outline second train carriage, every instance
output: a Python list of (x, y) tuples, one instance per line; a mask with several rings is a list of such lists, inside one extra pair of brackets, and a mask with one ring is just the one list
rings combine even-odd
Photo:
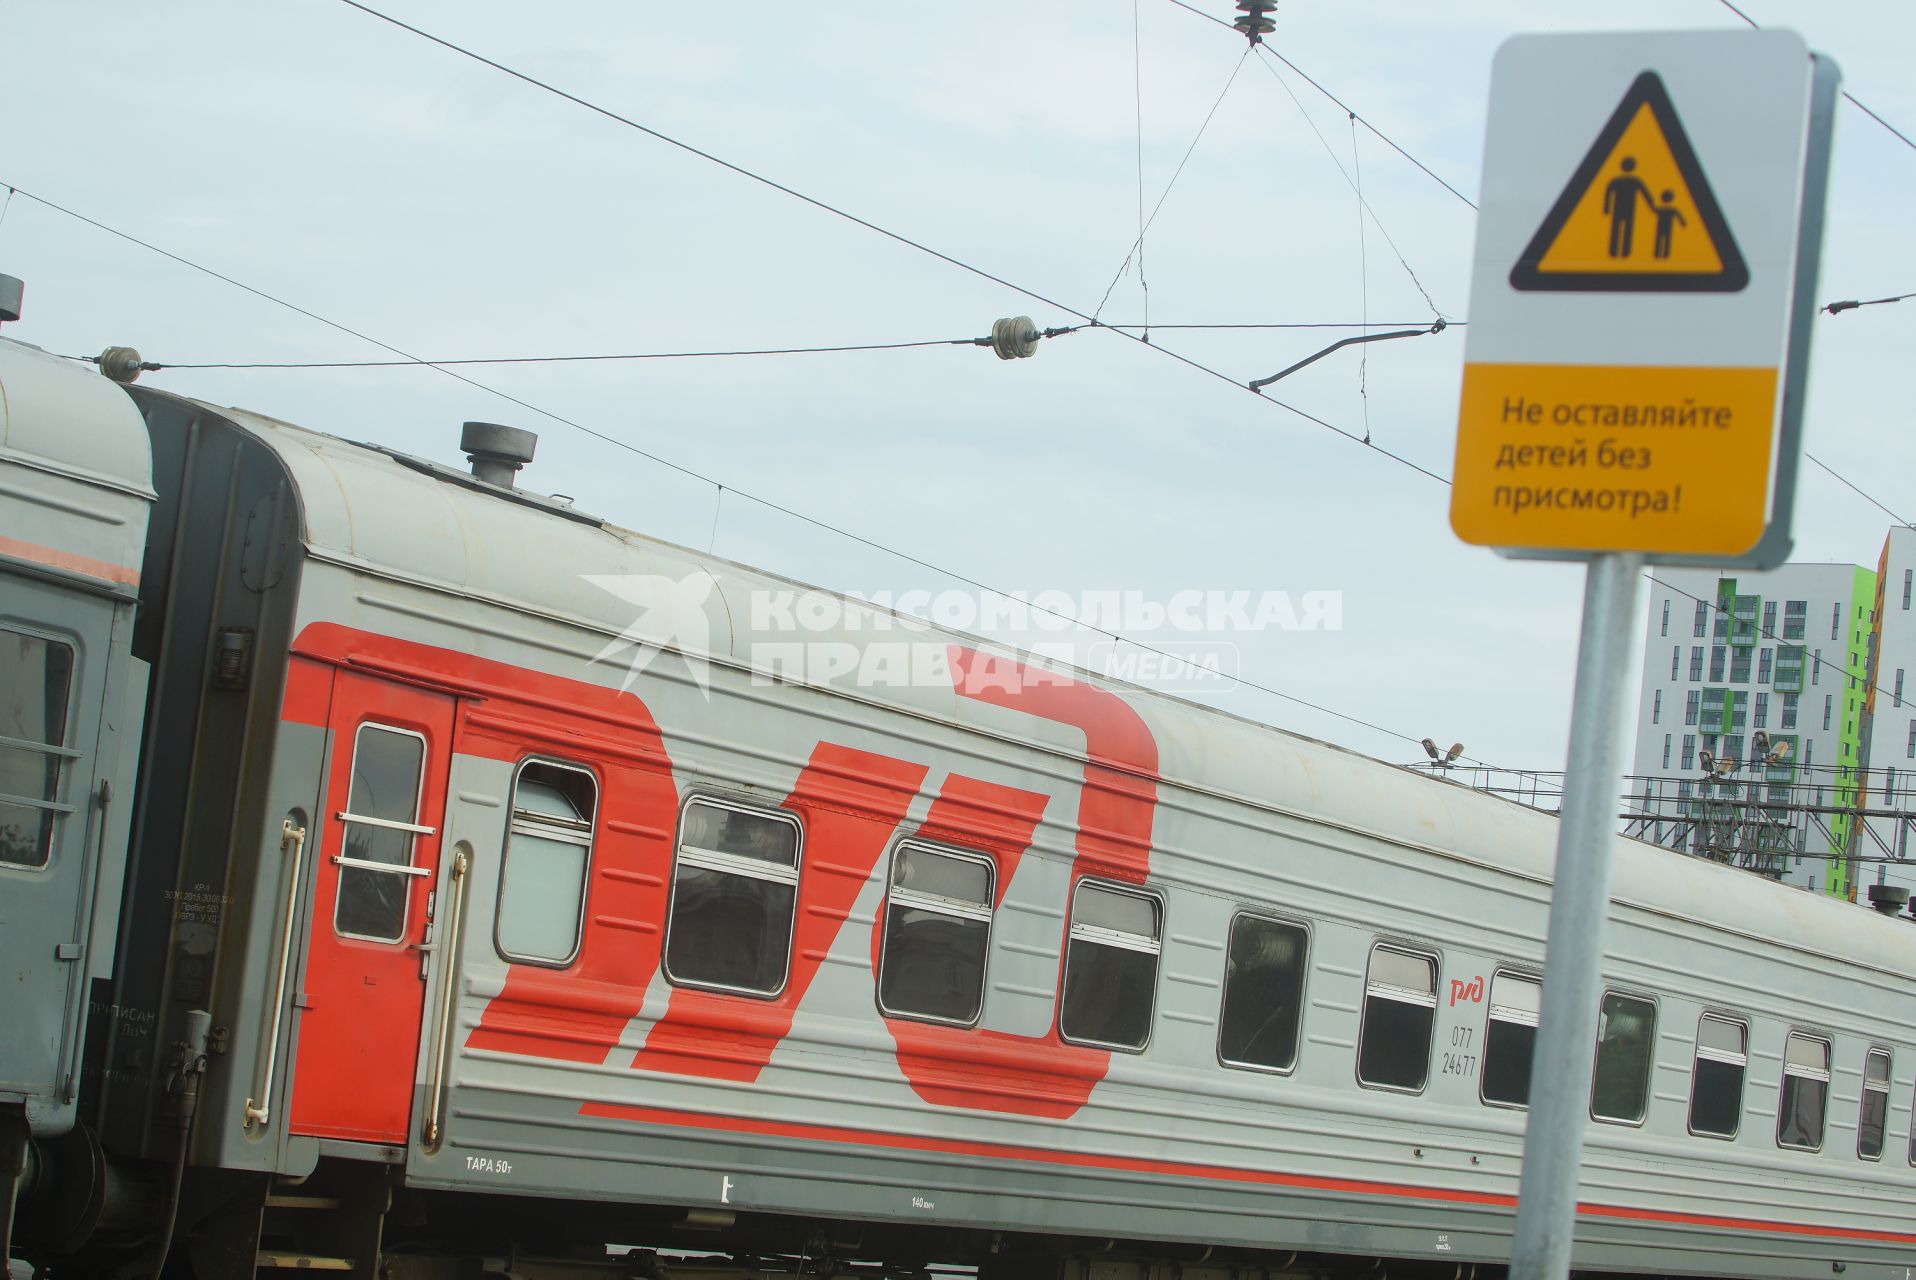
[[(168, 1203), (155, 1194), (48, 1199), (92, 1170), (161, 1168), (174, 1157), (185, 1044), (212, 1015), (173, 1264), (223, 1276), (277, 1263), (376, 1271), (595, 1240), (924, 1259), (933, 1248), (1001, 1270), (1106, 1244), (1148, 1261), (1192, 1244), (1271, 1268), (1289, 1257), (1489, 1262), (1508, 1255), (1555, 821), (1546, 816), (1314, 742), (1074, 671), (1043, 670), (968, 639), (604, 524), (561, 503), (454, 469), (142, 388), (131, 390), (151, 435), (157, 491), (134, 653), (155, 671), (116, 969), (97, 990), (80, 1133), (42, 1151), (24, 1203), (44, 1211), (38, 1249), (140, 1248)], [(1623, 840), (1576, 1255), (1582, 1270), (1713, 1275), (1895, 1275), (1916, 1260), (1911, 1132), (1916, 927)], [(797, 664), (793, 642), (853, 657), (832, 679)], [(0, 343), (0, 379), (28, 356)]]

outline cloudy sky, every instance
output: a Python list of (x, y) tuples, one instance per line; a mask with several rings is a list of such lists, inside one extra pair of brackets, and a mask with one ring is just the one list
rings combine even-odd
[[(383, 11), (1009, 282), (996, 284), (440, 48), (335, 0), (0, 0), (8, 95), (0, 269), (27, 280), (27, 316), (6, 334), (70, 355), (122, 343), (169, 363), (379, 359), (390, 353), (49, 208), (54, 203), (417, 356), (441, 358), (851, 345), (980, 336), (1005, 314), (1061, 326), (1098, 309), (1138, 231), (1140, 154), (1147, 213), (1191, 152), (1134, 261), (1098, 313), (1110, 323), (1413, 323), (1465, 319), (1474, 212), (1289, 70), (1170, 0), (885, 5), (493, 4), (382, 0)], [(166, 371), (153, 385), (455, 462), (461, 420), (508, 421), (543, 437), (526, 483), (635, 529), (853, 593), (964, 590), (962, 581), (755, 503), (758, 497), (1007, 592), (1130, 591), (1163, 602), (1179, 591), (1341, 593), (1341, 630), (1144, 635), (1229, 643), (1243, 677), (1413, 738), (1431, 735), (1506, 767), (1560, 767), (1582, 580), (1577, 567), (1506, 562), (1451, 535), (1444, 485), (1231, 384), (1273, 373), (1351, 331), (1159, 329), (1148, 347), (1112, 332), (1077, 332), (1010, 364), (974, 347), (745, 358), (473, 367), (462, 372), (536, 411), (426, 368)], [(1284, 2), (1272, 45), (1435, 173), (1475, 199), (1492, 51), (1517, 30), (1738, 27), (1719, 0)], [(1808, 448), (1893, 509), (1916, 513), (1904, 373), (1916, 300), (1818, 319), (1810, 394)], [(1290, 405), (1444, 476), (1451, 470), (1463, 330), (1332, 355), (1272, 389)], [(1847, 105), (1839, 117), (1820, 301), (1916, 289), (1906, 214), (1916, 193), (1916, 152)], [(1903, 0), (1747, 1), (1756, 22), (1792, 26), (1843, 66), (1848, 90), (1907, 133), (1916, 130), (1916, 9)], [(1874, 564), (1888, 517), (1809, 466), (1797, 515), (1798, 558)], [(1244, 685), (1193, 694), (1259, 719), (1401, 761), (1419, 754), (1409, 742)], [(542, 410), (657, 456), (679, 471), (544, 415)], [(1361, 239), (1352, 177), (1375, 212)], [(1202, 13), (1231, 18), (1227, 0), (1192, 0)]]

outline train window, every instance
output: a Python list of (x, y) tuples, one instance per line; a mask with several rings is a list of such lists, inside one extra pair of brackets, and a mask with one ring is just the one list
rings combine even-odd
[(1593, 1072), (1591, 1114), (1596, 1119), (1618, 1123), (1639, 1124), (1645, 1117), (1649, 1093), (1656, 1010), (1653, 1001), (1612, 992), (1605, 994), (1600, 1009), (1597, 1050)]
[(672, 982), (770, 996), (782, 990), (788, 973), (799, 873), (801, 834), (797, 820), (788, 813), (750, 808), (708, 798), (693, 798), (682, 814), (664, 951), (665, 972)]
[(574, 959), (580, 940), (587, 876), (594, 836), (597, 784), (592, 774), (581, 768), (534, 760), (521, 765), (515, 782), (501, 873), (495, 942), (500, 955), (518, 962), (563, 965)]
[(60, 803), (62, 770), (73, 754), (64, 747), (75, 653), (69, 645), (0, 628), (0, 742), (0, 794), (8, 798), (0, 803), (0, 863), (22, 867), (42, 868), (50, 861), (57, 818), (70, 809)]
[(1378, 943), (1371, 950), (1357, 1056), (1357, 1076), (1362, 1085), (1420, 1093), (1427, 1080), (1431, 1044), (1436, 1012), (1437, 960), (1432, 956)]
[(1786, 1039), (1776, 1141), (1779, 1147), (1819, 1151), (1823, 1141), (1827, 1097), (1830, 1075), (1830, 1045), (1827, 1040), (1792, 1031)]
[(339, 815), (344, 831), (344, 856), (353, 861), (340, 863), (334, 921), (338, 934), (379, 942), (398, 942), (405, 932), (414, 842), (418, 834), (431, 834), (417, 823), (426, 743), (416, 732), (366, 723), (357, 730), (346, 811)]
[(1219, 1024), (1219, 1058), (1228, 1065), (1289, 1072), (1296, 1063), (1309, 938), (1301, 925), (1250, 914), (1241, 914), (1233, 921), (1227, 954), (1226, 973)]
[(1161, 905), (1154, 896), (1081, 881), (1074, 894), (1059, 1021), (1059, 1033), (1067, 1041), (1130, 1050), (1142, 1049), (1149, 1038), (1161, 941)]
[(988, 859), (907, 842), (899, 845), (893, 855), (877, 987), (879, 1006), (886, 1014), (967, 1025), (976, 1021), (981, 1011), (993, 912), (994, 864)]
[(1891, 1071), (1891, 1054), (1887, 1049), (1871, 1048), (1866, 1055), (1858, 1128), (1858, 1154), (1862, 1159), (1879, 1160), (1884, 1149)]
[(1700, 1018), (1692, 1076), (1688, 1125), (1693, 1134), (1733, 1139), (1739, 1131), (1747, 1058), (1747, 1028), (1742, 1022), (1706, 1013)]
[(1541, 985), (1535, 978), (1500, 971), (1493, 974), (1484, 1040), (1481, 1085), (1481, 1100), (1496, 1105), (1527, 1106), (1532, 1061), (1540, 1015)]

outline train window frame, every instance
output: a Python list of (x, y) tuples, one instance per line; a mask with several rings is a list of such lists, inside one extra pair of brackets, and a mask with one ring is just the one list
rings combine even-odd
[[(1166, 931), (1166, 906), (1164, 896), (1155, 890), (1092, 877), (1081, 877), (1072, 887), (1065, 939), (1065, 951), (1054, 1025), (1064, 1043), (1142, 1055), (1153, 1041), (1156, 1017), (1156, 997), (1163, 970), (1163, 941)], [(1144, 1038), (1136, 1044), (1103, 1040), (1069, 1034), (1065, 1029), (1072, 968), (1072, 955), (1077, 943), (1127, 950), (1153, 956), (1149, 1003), (1144, 1012)], [(1153, 906), (1157, 937), (1146, 945), (1139, 945), (1142, 935), (1081, 923), (1079, 896), (1087, 888), (1119, 896), (1142, 899)]]
[[(1493, 968), (1486, 1000), (1485, 1020), (1478, 1076), (1478, 1094), (1480, 1103), (1492, 1107), (1527, 1111), (1530, 1071), (1524, 1073), (1525, 1099), (1520, 1102), (1489, 1097), (1485, 1091), (1490, 1076), (1489, 1067), (1492, 1046), (1491, 1023), (1497, 1021), (1529, 1027), (1531, 1031), (1531, 1060), (1534, 1064), (1536, 1033), (1540, 1025), (1542, 974), (1521, 968), (1499, 966)], [(1538, 1010), (1534, 1012), (1509, 1005), (1499, 1006), (1496, 1001), (1498, 979), (1510, 979), (1536, 989)], [(1526, 1016), (1497, 1018), (1498, 1008)]]
[[(1780, 1149), (1816, 1153), (1822, 1150), (1827, 1137), (1829, 1100), (1831, 1091), (1833, 1058), (1833, 1037), (1818, 1032), (1792, 1027), (1786, 1034), (1777, 1097), (1776, 1146)], [(1785, 1120), (1788, 1113), (1783, 1105), (1792, 1077), (1817, 1081), (1823, 1086), (1817, 1138), (1814, 1145), (1784, 1141), (1783, 1134)], [(1818, 1076), (1814, 1070), (1792, 1072), (1789, 1059), (1790, 1042), (1799, 1039), (1822, 1047), (1824, 1064)]]
[[(1686, 1114), (1686, 1130), (1689, 1134), (1714, 1140), (1734, 1142), (1740, 1134), (1744, 1097), (1748, 1089), (1750, 1028), (1747, 1018), (1735, 1013), (1706, 1009), (1699, 1014), (1697, 1031), (1693, 1043), (1692, 1068)], [(1729, 1133), (1698, 1127), (1696, 1123), (1696, 1103), (1697, 1083), (1701, 1075), (1699, 1064), (1704, 1061), (1737, 1066), (1739, 1070), (1737, 1096), (1733, 1112), (1735, 1123)], [(1703, 1027), (1706, 1022), (1714, 1022), (1737, 1028), (1741, 1037), (1742, 1049), (1733, 1059), (1729, 1051), (1703, 1045)]]
[[(1591, 1091), (1587, 1112), (1592, 1121), (1621, 1127), (1640, 1128), (1647, 1122), (1650, 1103), (1654, 1095), (1656, 1064), (1657, 1029), (1660, 1023), (1660, 1005), (1656, 996), (1627, 988), (1606, 987), (1599, 1003), (1599, 1037), (1593, 1046)], [(1614, 998), (1649, 1005), (1650, 1024), (1644, 1034), (1644, 1064), (1641, 1079), (1641, 1111), (1633, 1118), (1601, 1114), (1597, 1108), (1598, 1071), (1602, 1063), (1605, 1042), (1602, 1037), (1603, 1021), (1603, 1006)]]
[[(407, 839), (405, 860), (390, 865), (395, 870), (384, 872), (341, 864), (333, 883), (334, 895), (332, 922), (335, 937), (389, 946), (404, 945), (409, 927), (414, 870), (419, 837), (436, 835), (435, 828), (421, 824), (432, 742), (422, 731), (370, 718), (360, 720), (354, 728), (353, 752), (349, 762), (345, 807), (335, 815), (342, 828), (338, 857), (348, 856), (348, 829), (355, 824), (405, 832)], [(353, 800), (361, 752), (368, 729), (416, 740), (420, 745), (417, 783), (409, 822), (403, 823), (354, 814)], [(397, 875), (404, 888), (398, 914), (398, 932), (390, 937), (354, 932), (339, 927), (339, 913), (347, 874), (356, 873), (370, 875)]]
[[(660, 969), (670, 985), (770, 1001), (778, 999), (789, 984), (802, 885), (806, 832), (801, 818), (790, 810), (746, 798), (707, 791), (690, 792), (678, 810), (673, 831), (673, 854), (667, 898), (665, 925), (661, 941)], [(686, 818), (693, 807), (701, 804), (785, 823), (796, 832), (789, 877), (774, 863), (740, 866), (753, 860), (719, 851), (697, 850), (689, 865), (779, 883), (788, 883), (792, 889), (792, 908), (787, 922), (784, 958), (779, 984), (771, 990), (751, 988), (677, 975), (671, 970), (672, 936), (678, 916), (679, 870), (684, 861)]]
[[(1429, 1087), (1437, 1017), (1437, 993), (1442, 982), (1443, 967), (1441, 951), (1414, 943), (1382, 938), (1373, 941), (1368, 951), (1359, 1010), (1359, 1027), (1353, 1065), (1354, 1075), (1360, 1087), (1414, 1096), (1421, 1096)], [(1363, 1074), (1365, 1057), (1364, 1048), (1371, 1027), (1370, 1008), (1373, 993), (1379, 999), (1427, 1008), (1429, 1012), (1429, 1029), (1424, 1046), (1422, 1077), (1415, 1087), (1366, 1080)], [(1431, 976), (1428, 996), (1409, 1000), (1403, 997), (1417, 994), (1394, 984), (1385, 984), (1385, 989), (1374, 992), (1372, 972), (1380, 950), (1428, 962)]]
[[(1888, 1128), (1889, 1098), (1893, 1085), (1893, 1054), (1890, 1048), (1880, 1045), (1871, 1045), (1866, 1049), (1858, 1107), (1857, 1138), (1857, 1154), (1859, 1159), (1880, 1163), (1887, 1145)], [(1876, 1149), (1873, 1155), (1864, 1150), (1864, 1145), (1869, 1097), (1871, 1093), (1880, 1094), (1881, 1110), (1875, 1123), (1876, 1133)], [(1870, 1062), (1879, 1057), (1883, 1063), (1883, 1074), (1880, 1088), (1871, 1085)]]
[[(874, 1000), (884, 1017), (966, 1028), (975, 1027), (982, 1019), (986, 994), (989, 989), (990, 965), (997, 910), (997, 861), (987, 853), (926, 840), (915, 836), (901, 839), (894, 843), (887, 865), (885, 892), (879, 911), (879, 948), (878, 967), (874, 979)], [(892, 942), (892, 909), (896, 906), (981, 922), (985, 925), (984, 963), (980, 966), (976, 1010), (970, 1018), (963, 1020), (917, 1011), (890, 1008), (885, 999), (885, 979)], [(906, 889), (903, 903), (898, 902), (899, 887), (896, 882), (902, 854), (920, 852), (984, 866), (987, 873), (984, 903), (977, 904), (922, 891)]]
[[(570, 968), (582, 952), (585, 915), (598, 839), (604, 788), (595, 770), (587, 765), (553, 756), (536, 755), (523, 758), (515, 767), (507, 799), (505, 833), (502, 843), (493, 928), (494, 951), (508, 963), (558, 969)], [(562, 959), (516, 953), (507, 948), (500, 934), (505, 917), (506, 891), (512, 866), (514, 836), (551, 840), (558, 843), (583, 845), (584, 855), (571, 949)], [(558, 770), (583, 776), (591, 784), (592, 810), (582, 838), (555, 830), (522, 830), (516, 801), (527, 770), (535, 767)], [(558, 828), (562, 822), (535, 813), (524, 826)]]
[[(1315, 941), (1310, 922), (1302, 918), (1258, 908), (1242, 907), (1233, 913), (1225, 944), (1225, 975), (1219, 1004), (1218, 1031), (1215, 1050), (1218, 1063), (1228, 1069), (1287, 1076), (1295, 1073), (1302, 1053), (1304, 1015), (1309, 1006), (1309, 987), (1312, 951)], [(1297, 930), (1303, 937), (1303, 951), (1299, 962), (1296, 989), (1297, 1012), (1291, 1041), (1288, 1066), (1273, 1066), (1227, 1057), (1224, 1050), (1224, 1031), (1234, 975), (1231, 956), (1238, 928), (1244, 921), (1254, 921)]]
[(59, 799), (70, 787), (73, 767), (84, 753), (67, 741), (74, 735), (83, 651), (76, 637), (10, 623), (0, 627), (0, 633), (63, 651), (66, 657), (61, 715), (57, 742), (12, 737), (0, 739), (0, 750), (40, 755), (52, 780), (41, 789), (52, 792), (37, 799), (24, 794), (8, 795), (8, 806), (42, 813), (38, 860), (31, 862), (0, 858), (0, 870), (13, 874), (52, 875), (64, 819), (78, 811), (76, 805)]

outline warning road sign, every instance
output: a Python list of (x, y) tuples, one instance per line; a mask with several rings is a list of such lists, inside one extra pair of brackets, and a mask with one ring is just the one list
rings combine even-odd
[(1632, 84), (1512, 270), (1509, 282), (1518, 290), (1613, 291), (1740, 291), (1748, 282), (1748, 270), (1659, 75), (1647, 70)]
[(1769, 31), (1516, 37), (1500, 50), (1494, 67), (1451, 510), (1452, 526), (1462, 539), (1518, 555), (1562, 557), (1614, 551), (1644, 553), (1660, 563), (1773, 565), (1787, 558), (1793, 486), (1837, 71), (1789, 32)]

